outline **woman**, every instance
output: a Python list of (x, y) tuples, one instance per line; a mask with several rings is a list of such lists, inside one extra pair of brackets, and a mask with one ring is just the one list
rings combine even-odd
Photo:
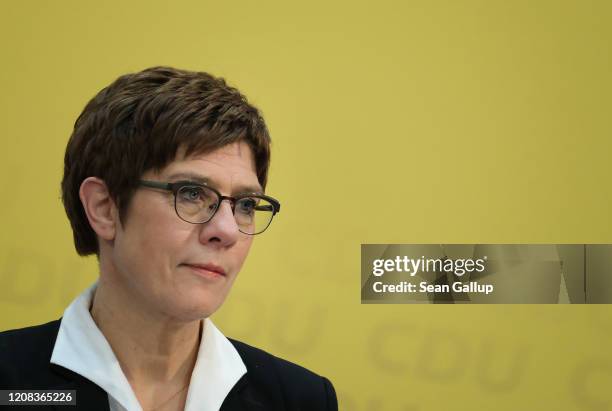
[(254, 236), (264, 232), (280, 209), (280, 202), (264, 194), (270, 158), (270, 139), (263, 118), (239, 91), (207, 73), (157, 67), (120, 77), (91, 100), (77, 120), (65, 154), (62, 199), (73, 230), (76, 251), (82, 256), (95, 254), (99, 260), (100, 279), (68, 306), (62, 319), (38, 326), (0, 333), (0, 389), (76, 390), (76, 410), (337, 410), (335, 391), (328, 379), (223, 335), (208, 318), (222, 305), (248, 253)]

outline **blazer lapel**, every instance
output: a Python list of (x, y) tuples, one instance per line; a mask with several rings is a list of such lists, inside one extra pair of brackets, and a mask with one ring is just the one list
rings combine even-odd
[(223, 403), (219, 411), (270, 411), (278, 408), (272, 407), (268, 399), (264, 397), (248, 381), (248, 371), (247, 374), (240, 379), (228, 394)]
[(233, 339), (229, 339), (236, 349), (241, 357), (247, 369), (247, 371), (231, 390), (222, 405), (220, 411), (269, 411), (284, 410), (286, 409), (281, 388), (282, 383), (279, 379), (273, 364), (270, 363), (270, 356), (262, 351), (249, 346)]
[(56, 411), (110, 411), (108, 399), (108, 395), (103, 389), (84, 377), (65, 368), (55, 364), (51, 364), (52, 373), (57, 376), (57, 383), (49, 387), (49, 389), (58, 390), (76, 390), (76, 406), (72, 405), (55, 405), (53, 406)]

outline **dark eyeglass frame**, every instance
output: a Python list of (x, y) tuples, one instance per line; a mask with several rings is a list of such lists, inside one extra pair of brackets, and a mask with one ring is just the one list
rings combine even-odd
[[(191, 181), (163, 182), (144, 180), (139, 180), (139, 185), (146, 187), (159, 189), (172, 192), (174, 196), (174, 206), (177, 216), (183, 221), (193, 224), (204, 224), (212, 220), (219, 209), (223, 200), (229, 200), (232, 212), (235, 216), (235, 206), (236, 202), (244, 198), (260, 198), (269, 202), (272, 206), (272, 215), (267, 226), (257, 233), (249, 233), (242, 231), (239, 227), (239, 231), (247, 235), (255, 235), (263, 233), (270, 225), (275, 215), (280, 212), (280, 202), (274, 198), (260, 193), (242, 193), (235, 197), (229, 196), (224, 196), (216, 189), (207, 185)], [(195, 223), (184, 219), (177, 210), (177, 197), (178, 191), (185, 187), (192, 187), (205, 188), (217, 194), (218, 200), (216, 207), (210, 217), (206, 221)], [(266, 209), (260, 211), (271, 211), (265, 205)]]

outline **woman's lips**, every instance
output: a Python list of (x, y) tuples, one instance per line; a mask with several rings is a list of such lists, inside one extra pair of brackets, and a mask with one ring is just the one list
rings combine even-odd
[(215, 265), (209, 264), (203, 264), (205, 265), (197, 264), (182, 264), (184, 265), (201, 275), (205, 277), (211, 278), (218, 277), (225, 277), (226, 275), (225, 271), (220, 267)]

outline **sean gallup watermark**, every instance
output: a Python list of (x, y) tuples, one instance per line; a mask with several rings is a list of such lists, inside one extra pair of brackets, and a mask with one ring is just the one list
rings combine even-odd
[(373, 291), (377, 293), (450, 293), (452, 291), (460, 293), (483, 293), (488, 295), (494, 291), (494, 286), (491, 284), (480, 284), (474, 281), (468, 283), (458, 282), (454, 282), (450, 284), (431, 284), (425, 281), (420, 282), (419, 284), (411, 283), (404, 281), (394, 284), (385, 284), (381, 281), (373, 282)]

